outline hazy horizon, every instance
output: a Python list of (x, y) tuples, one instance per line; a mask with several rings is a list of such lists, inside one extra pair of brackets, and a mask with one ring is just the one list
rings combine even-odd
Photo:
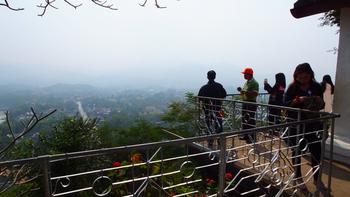
[(58, 10), (49, 9), (44, 17), (35, 16), (41, 11), (35, 7), (35, 2), (16, 2), (16, 6), (24, 6), (26, 10), (19, 12), (14, 12), (1, 7), (0, 18), (9, 20), (1, 20), (0, 24), (3, 28), (0, 34), (3, 39), (0, 48), (0, 85), (11, 84), (20, 84), (43, 87), (58, 84), (86, 84), (98, 87), (135, 88), (158, 87), (182, 89), (197, 89), (207, 82), (206, 76), (207, 70), (214, 69), (217, 73), (217, 81), (223, 84), (226, 89), (233, 89), (244, 82), (241, 72), (246, 65), (254, 68), (256, 78), (261, 85), (264, 78), (268, 78), (270, 83), (274, 83), (274, 73), (284, 72), (289, 83), (296, 64), (310, 62), (319, 81), (324, 74), (330, 74), (334, 80), (337, 56), (327, 51), (338, 46), (337, 27), (319, 27), (321, 15), (298, 19), (293, 18), (289, 11), (293, 4), (293, 0), (282, 1), (240, 0), (233, 1), (225, 0), (219, 3), (212, 0), (194, 0), (192, 1), (159, 1), (167, 9), (156, 9), (151, 2), (147, 7), (140, 7), (137, 1), (121, 1), (115, 2), (119, 10), (115, 11), (108, 10), (86, 3), (76, 10), (64, 4), (57, 4)]

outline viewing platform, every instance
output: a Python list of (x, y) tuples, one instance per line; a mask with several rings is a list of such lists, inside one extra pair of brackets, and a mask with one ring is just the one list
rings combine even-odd
[[(275, 106), (262, 103), (251, 103), (237, 100), (234, 95), (228, 99), (220, 99), (192, 97), (192, 122), (194, 126), (193, 137), (184, 138), (175, 131), (163, 130), (169, 137), (158, 142), (92, 150), (54, 155), (44, 155), (39, 157), (0, 162), (0, 196), (5, 195), (7, 191), (25, 188), (26, 184), (38, 184), (36, 189), (42, 191), (43, 196), (169, 196), (305, 196), (316, 195), (327, 196), (336, 195), (343, 191), (334, 188), (342, 184), (343, 179), (350, 179), (344, 172), (349, 172), (349, 168), (333, 163), (334, 124), (336, 119), (340, 115), (321, 112), (315, 112), (287, 107)], [(321, 160), (313, 166), (310, 163), (314, 156), (307, 150), (316, 143), (320, 144)], [(243, 108), (247, 104), (257, 106), (253, 117)], [(318, 124), (323, 125), (321, 129), (311, 131), (307, 129), (309, 124)], [(297, 179), (295, 171), (298, 165), (302, 168), (302, 179)], [(252, 119), (256, 123), (248, 129), (242, 129), (243, 124), (251, 124)], [(272, 109), (276, 109), (280, 112), (277, 116), (268, 112)], [(313, 175), (319, 171), (319, 181), (314, 182)], [(329, 140), (330, 150), (326, 155), (326, 140)], [(296, 158), (302, 159), (300, 164), (296, 164), (291, 161)], [(82, 166), (83, 171), (78, 168), (71, 169), (72, 164)], [(316, 140), (310, 141), (309, 135), (317, 136)], [(218, 101), (223, 105), (213, 105), (214, 101)], [(297, 154), (293, 155), (294, 150)]]

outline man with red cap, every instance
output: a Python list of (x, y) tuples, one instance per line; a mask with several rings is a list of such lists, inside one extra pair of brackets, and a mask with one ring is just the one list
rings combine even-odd
[[(240, 92), (243, 101), (248, 101), (246, 102), (248, 103), (243, 103), (242, 108), (242, 130), (247, 129), (254, 128), (256, 127), (255, 114), (257, 107), (258, 106), (254, 104), (258, 95), (259, 89), (259, 85), (257, 81), (253, 78), (253, 73), (254, 73), (252, 68), (246, 67), (242, 73), (243, 75), (244, 73), (244, 78), (246, 81), (244, 85), (243, 84), (243, 88), (239, 87), (236, 89)], [(251, 143), (255, 141), (256, 135), (246, 134), (240, 139), (246, 140), (247, 143)]]

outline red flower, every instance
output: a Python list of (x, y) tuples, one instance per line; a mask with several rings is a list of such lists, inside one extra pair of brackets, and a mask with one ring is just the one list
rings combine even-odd
[(134, 154), (131, 156), (131, 161), (133, 162), (137, 162), (141, 160), (141, 155), (138, 153)]
[(219, 118), (220, 117), (224, 117), (225, 116), (225, 112), (222, 110), (221, 109), (218, 113)]
[(208, 178), (206, 180), (208, 186), (210, 186), (214, 184), (216, 182), (212, 179)]
[(121, 163), (117, 161), (118, 162), (114, 162), (112, 165), (112, 167), (120, 167), (121, 165)]
[(233, 179), (233, 176), (231, 172), (227, 172), (225, 176), (226, 180), (228, 180), (228, 181)]

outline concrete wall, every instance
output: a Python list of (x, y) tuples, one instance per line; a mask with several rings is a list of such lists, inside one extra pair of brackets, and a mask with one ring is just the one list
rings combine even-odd
[(335, 129), (336, 140), (335, 142), (336, 150), (335, 148), (336, 153), (344, 156), (350, 158), (350, 119), (350, 8), (343, 8), (341, 11), (341, 22), (339, 43), (338, 54), (338, 58), (335, 83), (334, 106), (333, 111), (336, 113), (340, 113), (341, 116), (342, 117), (336, 120)]

